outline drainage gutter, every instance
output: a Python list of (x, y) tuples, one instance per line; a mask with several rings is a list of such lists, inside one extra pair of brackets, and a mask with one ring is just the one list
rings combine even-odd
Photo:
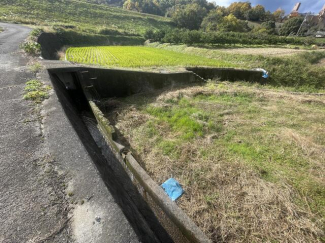
[[(133, 183), (140, 185), (143, 189), (142, 195), (145, 197), (150, 196), (154, 201), (163, 211), (166, 215), (178, 228), (188, 242), (211, 242), (207, 237), (195, 224), (174, 202), (170, 200), (170, 199), (160, 186), (159, 187), (140, 165), (133, 156), (131, 152), (125, 153), (121, 152), (121, 146), (113, 140), (114, 128), (110, 124), (108, 120), (104, 116), (104, 115), (93, 101), (89, 101), (90, 106), (96, 118), (98, 123), (98, 127), (107, 142), (111, 148), (123, 158), (123, 161), (120, 161), (130, 176)], [(181, 240), (184, 242), (185, 239)]]

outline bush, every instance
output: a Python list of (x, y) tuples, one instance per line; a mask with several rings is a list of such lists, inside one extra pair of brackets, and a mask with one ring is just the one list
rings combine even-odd
[(175, 22), (178, 27), (185, 28), (192, 30), (194, 30), (199, 29), (204, 18), (207, 14), (207, 10), (199, 5), (195, 3), (180, 7), (178, 7), (172, 17), (174, 22)]
[(27, 53), (33, 55), (39, 55), (41, 52), (41, 45), (39, 43), (32, 41), (25, 41), (20, 47)]
[(32, 30), (30, 34), (31, 37), (36, 38), (37, 38), (44, 32), (42, 28), (36, 28)]
[(296, 18), (292, 18), (286, 21), (281, 28), (279, 33), (283, 36), (287, 36), (291, 34), (297, 34), (298, 31), (304, 19), (305, 18), (299, 17), (294, 17)]
[(181, 29), (176, 29), (172, 30), (167, 30), (155, 32), (150, 32), (151, 39), (155, 41), (167, 43), (173, 43), (196, 44), (211, 44), (222, 45), (227, 44), (231, 45), (235, 44), (250, 45), (263, 45), (267, 44), (269, 45), (284, 44), (303, 45), (307, 45), (316, 44), (315, 39), (311, 38), (307, 39), (306, 38), (290, 37), (284, 37), (280, 36), (270, 35), (266, 33), (250, 33), (228, 32), (208, 32), (198, 31), (194, 30), (192, 31)]
[(182, 40), (185, 44), (189, 44), (200, 43), (201, 41), (201, 33), (198, 31), (187, 31), (183, 33)]
[(103, 35), (121, 35), (123, 34), (118, 31), (113, 29), (103, 28), (104, 29), (100, 29), (98, 32), (98, 34)]
[(154, 38), (154, 31), (152, 30), (147, 30), (144, 35), (144, 38), (147, 40), (153, 40)]

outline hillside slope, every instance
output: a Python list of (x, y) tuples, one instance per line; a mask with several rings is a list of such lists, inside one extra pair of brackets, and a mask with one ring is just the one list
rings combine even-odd
[(21, 23), (37, 25), (53, 26), (54, 25), (63, 26), (81, 31), (97, 34), (102, 28), (133, 34), (143, 34), (148, 29), (152, 29), (152, 30), (172, 27), (172, 23), (170, 19), (153, 15), (139, 13), (126, 10), (101, 4), (96, 4), (73, 0), (60, 0), (56, 1), (46, 0), (42, 1), (36, 0), (2, 0), (0, 8), (0, 21)]

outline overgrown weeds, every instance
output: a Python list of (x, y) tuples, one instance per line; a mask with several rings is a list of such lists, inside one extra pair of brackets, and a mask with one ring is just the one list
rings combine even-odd
[(20, 46), (20, 48), (24, 50), (27, 54), (34, 55), (39, 55), (41, 52), (41, 46), (38, 42), (37, 44), (37, 39), (39, 36), (43, 31), (42, 29), (38, 28), (32, 30), (29, 36)]
[(43, 69), (43, 66), (38, 62), (34, 62), (33, 64), (29, 65), (29, 70), (33, 72), (33, 73), (37, 73)]
[(24, 90), (25, 92), (23, 98), (27, 100), (31, 100), (35, 102), (36, 103), (40, 103), (44, 100), (48, 98), (49, 98), (49, 90), (51, 90), (51, 87), (47, 85), (44, 85), (41, 81), (37, 80), (31, 80), (27, 82)]
[(325, 166), (325, 130), (323, 125), (325, 118), (325, 97), (308, 94), (296, 94), (279, 89), (243, 83), (211, 82), (204, 87), (194, 87), (155, 94), (118, 100), (119, 108), (107, 115), (114, 119), (117, 128), (130, 144), (132, 150), (136, 152), (148, 172), (159, 185), (170, 177), (176, 178), (182, 185), (186, 192), (177, 203), (214, 242), (319, 242), (324, 238), (325, 198), (324, 170)]

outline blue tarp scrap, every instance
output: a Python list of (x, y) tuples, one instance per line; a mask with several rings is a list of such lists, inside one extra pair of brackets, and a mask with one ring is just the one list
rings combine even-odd
[(269, 77), (269, 73), (265, 70), (261, 68), (257, 68), (254, 70), (259, 71), (263, 72), (263, 73), (262, 77), (266, 79), (267, 78)]
[(162, 187), (170, 198), (174, 201), (180, 197), (184, 192), (181, 186), (175, 179), (171, 178), (170, 178), (161, 185)]

